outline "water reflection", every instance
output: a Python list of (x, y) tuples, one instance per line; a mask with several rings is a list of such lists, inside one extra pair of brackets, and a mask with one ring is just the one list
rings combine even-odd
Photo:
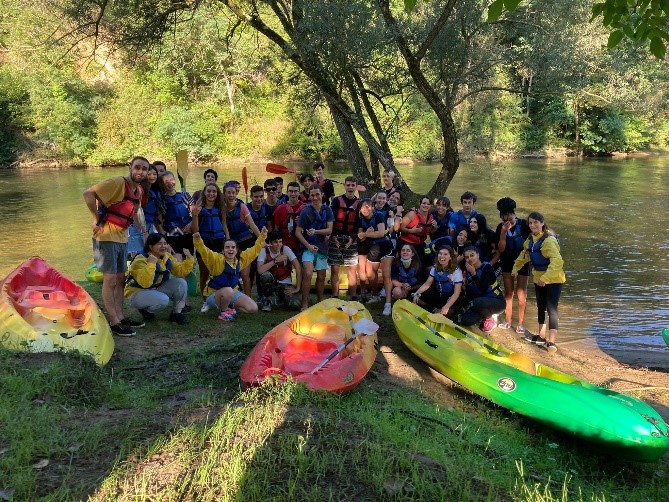
[[(597, 336), (599, 345), (615, 348), (638, 346), (648, 349), (658, 349), (664, 346), (659, 334), (669, 313), (669, 240), (666, 233), (669, 223), (668, 170), (662, 157), (594, 160), (530, 160), (495, 163), (485, 162), (463, 164), (447, 193), (454, 206), (458, 207), (460, 193), (470, 189), (478, 195), (477, 209), (486, 215), (492, 226), (498, 223), (495, 201), (504, 196), (512, 196), (518, 203), (517, 213), (524, 216), (534, 209), (543, 212), (548, 224), (559, 233), (568, 281), (561, 300), (561, 339)], [(0, 251), (0, 275), (4, 275), (28, 256), (40, 255), (74, 278), (80, 280), (91, 261), (90, 226), (91, 220), (80, 195), (85, 188), (110, 176), (126, 174), (126, 168), (75, 170), (5, 170), (0, 172), (0, 198), (5, 216), (0, 223), (3, 245)], [(399, 167), (405, 180), (418, 192), (426, 191), (436, 177), (439, 164), (425, 164)], [(247, 165), (250, 185), (260, 183), (270, 176), (261, 164)], [(216, 166), (221, 179), (241, 179), (242, 164)], [(187, 183), (191, 191), (200, 188), (204, 167), (188, 171)], [(341, 182), (349, 172), (344, 164), (327, 166), (326, 174)], [(531, 303), (528, 309), (529, 328), (534, 328), (535, 308)], [(308, 169), (309, 163), (292, 167)]]

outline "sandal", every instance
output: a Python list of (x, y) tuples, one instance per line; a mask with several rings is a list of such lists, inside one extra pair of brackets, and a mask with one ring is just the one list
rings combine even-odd
[(498, 328), (505, 330), (506, 330), (511, 328), (511, 325), (507, 322), (503, 322), (498, 325)]
[(525, 328), (521, 325), (519, 324), (516, 328), (516, 333), (520, 334), (524, 334), (525, 332)]

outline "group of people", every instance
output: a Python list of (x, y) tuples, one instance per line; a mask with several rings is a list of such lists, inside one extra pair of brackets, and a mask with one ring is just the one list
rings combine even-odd
[[(476, 196), (467, 190), (460, 198), (462, 208), (455, 212), (448, 197), (421, 198), (417, 207), (405, 210), (403, 197), (392, 171), (383, 171), (383, 188), (371, 198), (358, 198), (358, 180), (351, 175), (344, 180), (344, 193), (336, 197), (333, 182), (324, 177), (324, 164), (315, 162), (313, 172), (288, 183), (283, 194), (283, 178), (272, 178), (250, 189), (251, 201), (246, 203), (239, 198), (241, 184), (230, 180), (219, 187), (217, 172), (210, 168), (204, 172), (204, 187), (192, 195), (176, 189), (176, 179), (161, 161), (150, 163), (140, 156), (131, 160), (129, 176), (110, 179), (86, 190), (83, 196), (94, 218), (94, 253), (98, 269), (104, 274), (103, 297), (114, 333), (128, 336), (142, 323), (126, 319), (121, 308), (124, 294), (148, 323), (172, 301), (171, 322), (188, 323), (183, 313), (188, 311), (186, 276), (193, 270), (196, 251), (203, 299), (202, 313), (214, 308), (220, 320), (231, 320), (240, 312), (270, 311), (273, 305), (282, 304), (307, 309), (314, 275), (317, 300), (323, 300), (328, 268), (333, 296), (338, 297), (341, 266), (346, 266), (349, 298), (366, 303), (385, 301), (382, 313), (389, 316), (393, 299), (408, 298), (430, 310), (438, 311), (464, 326), (478, 325), (486, 333), (496, 326), (495, 316), (505, 311), (506, 319), (499, 328), (511, 329), (514, 293), (518, 295), (518, 333), (525, 334), (524, 320), (528, 279), (531, 267), (537, 296), (539, 332), (526, 338), (555, 352), (558, 323), (557, 309), (564, 275), (557, 236), (546, 227), (543, 215), (533, 211), (526, 220), (515, 216), (516, 202), (507, 196), (496, 202), (501, 221), (493, 232), (484, 216), (475, 210)], [(124, 275), (128, 250), (133, 255), (127, 280)], [(250, 297), (254, 282), (257, 290), (257, 302)]]

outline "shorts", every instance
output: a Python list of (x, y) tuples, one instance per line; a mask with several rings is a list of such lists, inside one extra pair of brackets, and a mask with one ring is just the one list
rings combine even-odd
[[(209, 306), (215, 309), (220, 309), (216, 302), (215, 295), (216, 294), (212, 294), (207, 297), (206, 302)], [(235, 302), (243, 295), (243, 291), (235, 290), (231, 299), (228, 307), (233, 307)]]
[(349, 240), (349, 236), (344, 235), (334, 236), (334, 238), (338, 241), (340, 246), (338, 247), (331, 242), (328, 249), (328, 260), (331, 265), (343, 265), (349, 267), (356, 266), (358, 263), (358, 250), (357, 241), (354, 239), (351, 245), (346, 250), (345, 246)]
[(226, 239), (203, 239), (203, 242), (208, 249), (215, 252), (222, 253), (225, 240)]
[(181, 234), (179, 235), (165, 236), (166, 241), (170, 246), (174, 252), (174, 254), (183, 254), (183, 249), (188, 249), (193, 255), (194, 253), (193, 237), (192, 234)]
[(248, 238), (241, 241), (237, 241), (236, 243), (239, 250), (240, 251), (244, 251), (254, 246), (256, 241), (257, 240), (255, 236), (254, 237)]
[[(314, 264), (314, 271), (319, 271), (328, 269), (328, 257), (318, 251), (315, 255), (309, 250), (305, 249), (302, 254), (302, 262), (310, 262)], [(357, 254), (356, 256), (356, 263), (357, 261)]]
[(125, 274), (127, 271), (127, 243), (122, 243), (106, 241), (98, 241), (93, 238), (93, 249), (94, 261), (98, 271), (104, 274)]
[(388, 258), (394, 258), (394, 249), (391, 242), (388, 239), (379, 243), (372, 244), (369, 246), (369, 250), (367, 254), (367, 260), (372, 263), (380, 263), (383, 259)]
[[(500, 266), (502, 273), (511, 273), (514, 265), (514, 261), (510, 260), (507, 261), (503, 259), (498, 262)], [(530, 272), (529, 267), (529, 263), (526, 263), (518, 272), (518, 276), (529, 276)]]

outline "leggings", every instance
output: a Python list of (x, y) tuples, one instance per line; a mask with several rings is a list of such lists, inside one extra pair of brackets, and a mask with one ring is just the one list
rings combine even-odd
[(553, 284), (546, 284), (545, 286), (541, 287), (536, 284), (534, 285), (538, 312), (538, 321), (539, 325), (545, 324), (546, 311), (548, 311), (549, 321), (549, 329), (558, 329), (559, 316), (558, 315), (558, 305), (562, 287), (562, 283), (557, 283)]
[(468, 303), (464, 308), (465, 311), (461, 314), (460, 323), (463, 326), (469, 326), (478, 324), (486, 318), (490, 317), (494, 314), (498, 314), (504, 311), (506, 303), (503, 297), (479, 297)]

